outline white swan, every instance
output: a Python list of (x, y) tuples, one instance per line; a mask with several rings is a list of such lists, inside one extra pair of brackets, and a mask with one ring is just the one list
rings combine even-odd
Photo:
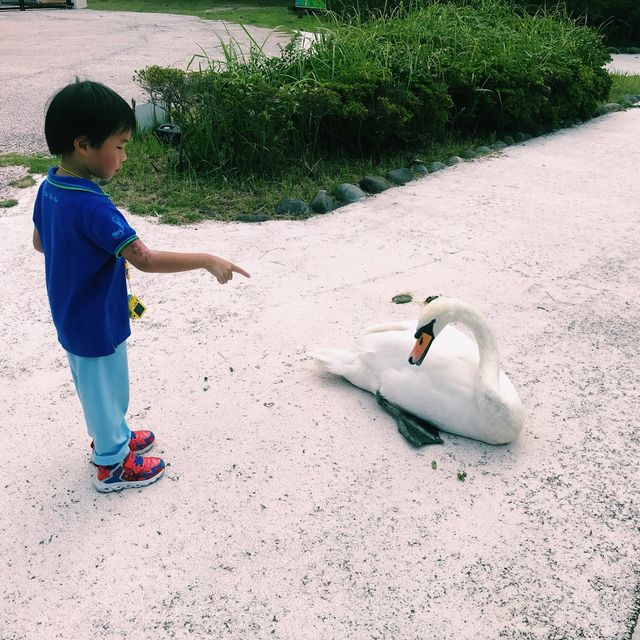
[[(344, 377), (353, 384), (377, 395), (380, 404), (397, 419), (399, 430), (414, 445), (442, 442), (429, 424), (448, 432), (493, 444), (509, 443), (517, 437), (523, 425), (524, 409), (516, 391), (507, 376), (501, 371), (497, 343), (484, 317), (468, 304), (458, 299), (437, 296), (428, 298), (420, 316), (417, 327), (410, 321), (372, 326), (367, 329), (355, 350), (322, 349), (311, 354), (324, 369)], [(461, 323), (471, 330), (476, 342), (449, 324)], [(420, 418), (416, 423), (413, 416)]]

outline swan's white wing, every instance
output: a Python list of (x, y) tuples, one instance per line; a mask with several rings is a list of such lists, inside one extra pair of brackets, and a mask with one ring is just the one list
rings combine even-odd
[(415, 334), (416, 322), (409, 320), (404, 320), (406, 321), (390, 322), (377, 324), (369, 326), (364, 330), (363, 334), (378, 333), (405, 331), (409, 331)]
[(355, 385), (374, 393), (379, 390), (380, 376), (385, 370), (402, 366), (403, 360), (407, 360), (412, 345), (415, 323), (407, 321), (403, 323), (390, 323), (375, 325), (366, 329), (356, 346), (348, 350), (334, 349), (317, 349), (311, 354), (324, 369), (331, 372), (342, 376)]
[(412, 331), (406, 330), (376, 331), (362, 335), (357, 347), (363, 352), (361, 358), (369, 369), (376, 372), (376, 379), (385, 371), (402, 368), (407, 364), (414, 340), (412, 327)]

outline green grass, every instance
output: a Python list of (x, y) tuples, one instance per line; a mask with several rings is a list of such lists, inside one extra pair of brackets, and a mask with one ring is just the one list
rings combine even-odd
[(609, 98), (609, 102), (619, 102), (624, 95), (640, 95), (640, 75), (635, 75), (624, 73), (612, 73), (613, 84), (610, 91)]
[(0, 167), (15, 166), (22, 166), (26, 167), (28, 172), (38, 174), (44, 175), (50, 166), (54, 163), (54, 159), (50, 156), (42, 154), (32, 155), (24, 155), (12, 153), (0, 154)]
[(15, 199), (6, 199), (8, 200), (4, 200), (0, 201), (0, 208), (10, 208), (17, 205), (18, 201)]
[(35, 185), (36, 181), (31, 175), (27, 175), (22, 178), (9, 182), (9, 186), (20, 188), (28, 188)]
[(301, 30), (312, 31), (322, 22), (321, 14), (309, 14), (292, 10), (293, 0), (271, 0), (265, 3), (258, 0), (251, 2), (242, 1), (228, 2), (217, 0), (88, 0), (89, 9), (103, 10), (146, 12), (191, 15), (206, 19), (219, 20), (274, 29), (279, 28), (285, 31)]

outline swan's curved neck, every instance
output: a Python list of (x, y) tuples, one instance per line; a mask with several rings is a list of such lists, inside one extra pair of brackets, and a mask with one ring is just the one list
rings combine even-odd
[(470, 329), (477, 343), (479, 352), (479, 375), (484, 384), (491, 387), (499, 386), (500, 358), (497, 342), (484, 317), (469, 305), (461, 301), (455, 300), (450, 300), (448, 321), (452, 323), (461, 323)]

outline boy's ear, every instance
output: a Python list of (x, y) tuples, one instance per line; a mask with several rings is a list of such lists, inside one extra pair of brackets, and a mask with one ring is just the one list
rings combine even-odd
[(74, 151), (75, 151), (81, 154), (85, 153), (89, 150), (91, 146), (88, 137), (85, 135), (81, 135), (74, 139)]

